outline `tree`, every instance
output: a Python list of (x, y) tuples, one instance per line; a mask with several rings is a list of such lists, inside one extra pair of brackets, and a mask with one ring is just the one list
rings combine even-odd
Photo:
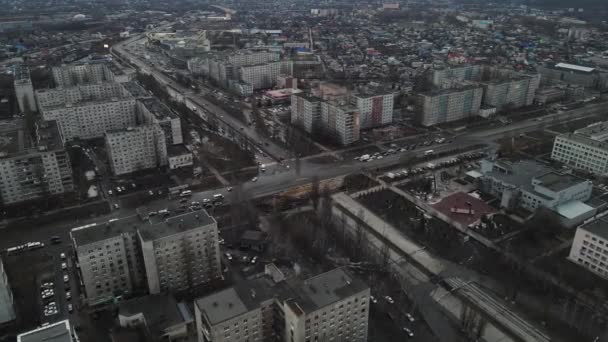
[(318, 176), (314, 175), (312, 179), (310, 198), (312, 202), (314, 210), (317, 210), (319, 202), (320, 190), (319, 185), (320, 187), (320, 181)]

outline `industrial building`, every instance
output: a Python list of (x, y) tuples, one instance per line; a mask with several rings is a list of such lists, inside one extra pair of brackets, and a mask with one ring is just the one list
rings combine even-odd
[(566, 63), (548, 63), (537, 68), (544, 81), (553, 84), (563, 83), (569, 85), (580, 85), (589, 88), (606, 89), (608, 86), (608, 72), (602, 71), (596, 68), (577, 65)]
[(581, 266), (603, 278), (608, 280), (608, 219), (604, 218), (600, 218), (577, 228), (568, 258), (571, 261)]
[(600, 175), (608, 175), (608, 122), (599, 122), (587, 127), (579, 129), (571, 133), (560, 134), (555, 139), (551, 156), (552, 159), (563, 163), (569, 167), (587, 171)]

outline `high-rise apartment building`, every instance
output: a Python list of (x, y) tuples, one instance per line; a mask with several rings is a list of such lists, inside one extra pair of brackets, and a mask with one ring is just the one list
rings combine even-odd
[(280, 75), (286, 73), (291, 74), (291, 61), (275, 61), (277, 62), (272, 62), (260, 64), (240, 66), (238, 69), (239, 80), (251, 84), (254, 90), (259, 89), (270, 88), (277, 84)]
[(560, 134), (555, 139), (551, 156), (552, 159), (564, 163), (570, 167), (587, 171), (600, 175), (608, 175), (608, 122), (599, 122), (584, 128), (579, 129), (571, 133)]
[(469, 64), (455, 67), (446, 67), (435, 69), (432, 74), (431, 79), (433, 85), (443, 89), (453, 87), (455, 83), (456, 85), (464, 81), (469, 81), (480, 80), (484, 66), (475, 64)]
[(78, 342), (79, 340), (77, 335), (70, 323), (68, 319), (42, 326), (38, 328), (17, 335), (17, 342), (43, 342), (47, 341), (60, 342)]
[(577, 264), (585, 268), (603, 278), (608, 279), (608, 220), (605, 218), (601, 218), (583, 225), (577, 229), (573, 240), (568, 259)]
[(164, 132), (164, 136), (168, 145), (175, 145), (182, 144), (183, 142), (182, 130), (180, 117), (168, 107), (157, 99), (155, 98), (142, 98), (137, 101), (138, 114), (140, 118), (139, 121), (144, 124), (152, 124), (159, 125)]
[(359, 113), (357, 108), (341, 103), (321, 102), (321, 131), (324, 133), (332, 136), (336, 142), (342, 145), (349, 145), (359, 140), (360, 136), (360, 130)]
[(28, 132), (21, 121), (5, 123), (0, 129), (0, 133), (3, 142), (0, 147), (0, 198), (4, 205), (37, 199), (49, 195), (60, 195), (74, 190), (72, 171), (68, 155), (64, 147), (60, 129), (55, 121), (42, 121), (36, 124), (35, 138)]
[(110, 82), (114, 81), (114, 75), (106, 63), (88, 63), (84, 64), (65, 65), (52, 68), (53, 79), (56, 87), (70, 87), (85, 84), (90, 84), (102, 82)]
[(21, 112), (25, 112), (27, 104), (29, 110), (33, 111), (37, 111), (37, 107), (36, 102), (34, 95), (34, 91), (30, 76), (29, 68), (26, 65), (18, 64), (13, 67), (13, 71), (15, 95)]
[(321, 107), (322, 99), (318, 97), (305, 93), (299, 93), (291, 95), (291, 124), (298, 125), (303, 128), (306, 132), (311, 133), (320, 126), (321, 114)]
[(481, 106), (483, 92), (483, 88), (475, 85), (470, 85), (457, 89), (446, 89), (428, 92), (420, 94), (418, 99), (419, 105), (419, 121), (422, 126), (429, 126), (464, 119), (478, 114)]
[(158, 167), (167, 165), (167, 148), (164, 133), (158, 124), (151, 125), (144, 125), (117, 130), (109, 131), (105, 132), (105, 143), (109, 161), (114, 175), (121, 175)]
[(36, 97), (38, 105), (41, 110), (59, 106), (64, 106), (95, 101), (99, 101), (129, 97), (123, 86), (121, 84), (113, 82), (103, 82), (99, 83), (82, 85), (64, 88), (42, 89), (36, 91)]
[(146, 271), (148, 290), (152, 294), (168, 291), (180, 291), (199, 286), (222, 278), (217, 223), (204, 209), (199, 211), (183, 214), (168, 218), (157, 224), (151, 225), (138, 231)]
[(98, 304), (113, 300), (116, 296), (149, 290), (151, 294), (167, 291), (177, 291), (196, 286), (221, 277), (217, 228), (217, 222), (203, 210), (181, 214), (164, 212), (151, 216), (147, 213), (140, 215), (91, 224), (73, 229), (70, 233), (79, 264), (87, 298), (86, 302), (91, 305)]
[(351, 95), (351, 102), (358, 110), (360, 117), (360, 124), (362, 129), (377, 127), (392, 123), (393, 119), (393, 115), (394, 97), (393, 93), (385, 91), (381, 89), (371, 88), (362, 88)]
[(229, 342), (282, 341), (286, 342), (331, 341), (367, 341), (370, 290), (368, 285), (341, 267), (305, 280), (276, 278), (267, 272), (266, 276), (246, 281), (229, 288), (195, 300), (195, 318), (198, 337), (198, 342)]
[(482, 83), (484, 88), (483, 103), (485, 105), (495, 107), (500, 110), (507, 106), (514, 108), (518, 108), (524, 106), (532, 105), (537, 90), (540, 84), (540, 75), (537, 74), (533, 75), (515, 75), (507, 79), (500, 79)]

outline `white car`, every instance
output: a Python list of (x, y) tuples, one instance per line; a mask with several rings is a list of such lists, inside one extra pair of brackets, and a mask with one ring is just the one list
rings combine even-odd
[(61, 265), (62, 270), (67, 270), (67, 263), (63, 262)]
[(229, 253), (225, 253), (226, 258), (230, 261), (232, 261), (233, 258), (231, 254)]
[(66, 254), (65, 253), (61, 253), (60, 256), (61, 259), (64, 260), (66, 259)]
[(66, 274), (64, 274), (63, 279), (64, 282), (67, 283), (69, 282), (69, 276)]
[(73, 306), (71, 303), (67, 305), (67, 309), (69, 313), (72, 313), (73, 311)]
[(373, 296), (370, 296), (370, 301), (374, 304), (375, 304), (379, 301)]
[(408, 320), (413, 323), (414, 321), (415, 323), (415, 319), (412, 314), (408, 313), (405, 314), (405, 315)]
[(253, 177), (251, 180), (251, 182), (257, 182), (258, 178), (257, 177)]
[(251, 259), (251, 264), (256, 264), (257, 260), (257, 258), (259, 257), (255, 256)]
[(408, 335), (409, 338), (414, 337), (414, 334), (412, 330), (407, 327), (403, 327), (403, 331)]
[(387, 302), (391, 304), (393, 304), (396, 302), (391, 298), (393, 297), (387, 296), (384, 297)]
[(72, 292), (68, 291), (66, 293), (66, 298), (67, 300), (71, 300), (71, 293)]

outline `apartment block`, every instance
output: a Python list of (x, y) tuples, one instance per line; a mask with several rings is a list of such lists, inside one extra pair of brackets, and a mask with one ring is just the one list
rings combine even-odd
[(377, 127), (390, 124), (393, 120), (393, 116), (394, 96), (392, 92), (388, 92), (380, 89), (368, 88), (362, 88), (352, 94), (351, 98), (351, 102), (358, 110), (360, 117), (360, 125), (362, 129)]
[(13, 71), (15, 96), (17, 100), (19, 107), (20, 111), (23, 112), (26, 110), (26, 104), (28, 107), (28, 109), (35, 112), (37, 109), (36, 103), (34, 95), (34, 91), (30, 76), (29, 68), (22, 64), (18, 64), (13, 66)]
[(36, 199), (50, 195), (58, 195), (70, 192), (74, 190), (71, 167), (68, 155), (64, 147), (60, 128), (55, 121), (41, 121), (36, 125), (35, 140), (26, 129), (22, 121), (15, 121), (3, 124), (0, 128), (0, 134), (3, 142), (0, 148), (0, 196), (2, 203), (6, 205)]
[(217, 223), (205, 210), (201, 210), (170, 217), (157, 224), (138, 230), (138, 235), (141, 245), (146, 272), (149, 293), (154, 294), (169, 291), (180, 291), (206, 284), (222, 278)]
[(608, 175), (608, 122), (599, 122), (584, 128), (579, 129), (571, 133), (559, 134), (555, 139), (551, 156), (552, 159), (563, 163), (570, 167), (591, 172), (600, 175)]
[(58, 88), (47, 90), (40, 90), (36, 92), (37, 101), (44, 120), (56, 120), (60, 126), (65, 140), (71, 140), (75, 138), (87, 139), (101, 137), (106, 131), (124, 128), (136, 125), (136, 116), (135, 99), (130, 96), (120, 84), (111, 82), (81, 85), (67, 88)]
[(14, 299), (11, 287), (2, 261), (0, 258), (0, 326), (6, 325), (13, 321), (18, 317), (16, 315)]
[(319, 341), (345, 341), (362, 342), (367, 341), (370, 291), (369, 286), (359, 279), (351, 275), (341, 267), (306, 280), (301, 286), (296, 289), (297, 297), (286, 300), (283, 304), (286, 341), (300, 342)]
[(342, 145), (349, 145), (359, 140), (360, 136), (360, 126), (359, 111), (354, 107), (348, 106), (345, 104), (339, 103), (321, 102), (321, 131), (332, 136), (336, 142)]
[(513, 76), (508, 79), (503, 79), (482, 83), (484, 88), (483, 103), (485, 105), (495, 107), (500, 110), (508, 105), (514, 108), (518, 108), (524, 106), (532, 105), (537, 90), (540, 84), (540, 74), (530, 76), (526, 75), (519, 75)]
[(581, 266), (603, 278), (608, 279), (608, 219), (604, 218), (600, 218), (579, 227), (576, 231), (568, 259), (573, 262)]
[(431, 78), (432, 84), (440, 88), (449, 88), (456, 84), (460, 83), (463, 81), (472, 81), (481, 79), (484, 66), (475, 64), (468, 64), (463, 66), (451, 67), (446, 67), (433, 70)]
[(478, 115), (481, 105), (483, 94), (483, 88), (476, 85), (470, 85), (457, 89), (447, 89), (429, 92), (420, 94), (418, 98), (419, 108), (419, 121), (421, 125), (428, 126), (455, 121)]
[(179, 116), (159, 100), (155, 98), (140, 98), (137, 103), (139, 122), (145, 124), (157, 124), (163, 130), (167, 145), (178, 145), (183, 143), (181, 120)]
[(274, 264), (268, 264), (264, 276), (246, 280), (234, 286), (195, 300), (195, 319), (198, 338), (198, 342), (293, 341), (367, 341), (370, 287), (341, 267), (308, 279), (286, 278)]
[(147, 292), (154, 294), (162, 292), (183, 290), (221, 277), (217, 231), (217, 222), (203, 210), (180, 214), (163, 211), (157, 215), (142, 214), (88, 225), (72, 229), (70, 234), (79, 264), (86, 295), (86, 302), (90, 305), (105, 303), (120, 295)]
[(109, 82), (114, 81), (114, 76), (111, 70), (106, 63), (88, 63), (82, 64), (64, 65), (52, 68), (53, 79), (56, 87), (70, 87), (85, 84), (89, 84), (103, 82)]
[(321, 105), (322, 99), (318, 97), (305, 93), (299, 93), (291, 95), (291, 122), (292, 124), (301, 126), (306, 132), (311, 133), (317, 128), (319, 127), (321, 118)]
[(107, 131), (105, 134), (105, 143), (109, 161), (114, 175), (121, 175), (143, 170), (160, 167), (167, 164), (167, 148), (164, 133), (158, 124), (154, 125), (144, 125), (117, 130)]

